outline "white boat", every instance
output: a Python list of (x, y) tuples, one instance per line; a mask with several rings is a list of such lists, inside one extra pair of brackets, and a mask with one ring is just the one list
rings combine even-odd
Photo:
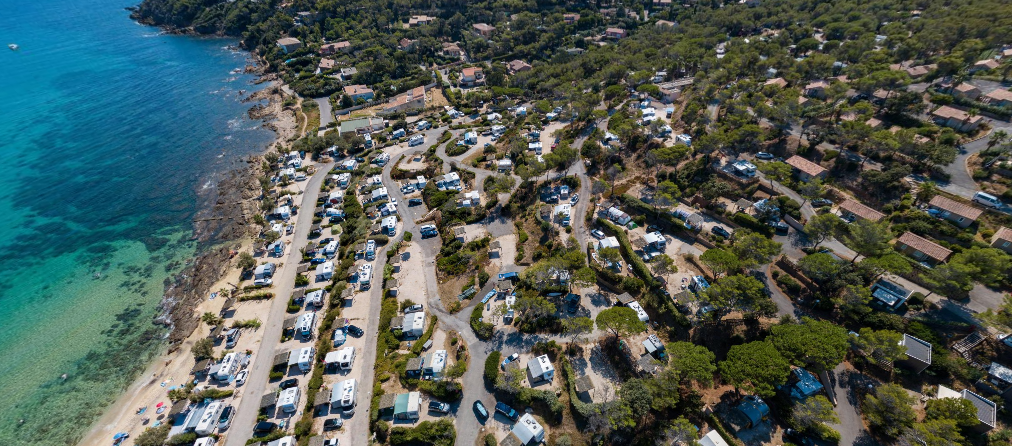
[(19, 47), (17, 44), (11, 43), (12, 44), (8, 44), (8, 46), (10, 49), (15, 51), (19, 49)]

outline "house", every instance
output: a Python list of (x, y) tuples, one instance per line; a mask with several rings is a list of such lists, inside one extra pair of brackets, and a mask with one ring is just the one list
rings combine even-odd
[(751, 178), (755, 177), (757, 170), (757, 166), (749, 161), (741, 159), (736, 161), (732, 163), (731, 168), (736, 175), (746, 178)]
[(441, 377), (446, 366), (447, 356), (447, 350), (437, 350), (424, 355), (422, 363), (422, 371), (423, 375), (430, 375), (436, 377)]
[(997, 413), (998, 409), (996, 403), (986, 398), (967, 389), (964, 389), (960, 396), (963, 399), (970, 401), (976, 409), (976, 416), (980, 423), (975, 430), (980, 431), (988, 431), (997, 427)]
[(460, 57), (463, 55), (463, 51), (460, 48), (456, 43), (442, 43), (442, 52), (445, 56), (452, 57)]
[(430, 17), (425, 15), (417, 15), (409, 17), (408, 26), (409, 28), (412, 27), (431, 24), (435, 19), (434, 17)]
[(895, 283), (883, 278), (878, 280), (870, 289), (873, 301), (872, 304), (889, 311), (894, 311), (900, 308), (909, 298), (912, 294), (912, 292)]
[(931, 365), (932, 361), (932, 345), (928, 342), (905, 333), (899, 344), (906, 347), (906, 359), (900, 361), (901, 364), (909, 368), (918, 374)]
[(494, 33), (496, 29), (494, 26), (483, 23), (477, 23), (473, 25), (474, 30), (480, 35), (484, 37), (490, 37)]
[(810, 83), (805, 86), (803, 90), (804, 95), (812, 98), (825, 99), (826, 95), (825, 89), (830, 86), (829, 82), (822, 80), (818, 80)]
[(959, 202), (937, 194), (929, 203), (929, 212), (952, 222), (962, 228), (968, 227), (982, 215), (983, 211), (970, 205)]
[(425, 106), (425, 86), (420, 86), (401, 94), (395, 97), (386, 103), (383, 109), (383, 113), (395, 113), (423, 109)]
[(317, 73), (321, 72), (331, 70), (335, 68), (335, 60), (327, 58), (322, 58), (319, 63), (317, 69)]
[(847, 198), (839, 205), (839, 209), (843, 218), (849, 221), (854, 221), (859, 218), (869, 220), (873, 222), (881, 221), (886, 215), (877, 211), (852, 199)]
[(343, 87), (344, 94), (350, 97), (354, 101), (361, 99), (368, 102), (374, 98), (374, 94), (373, 90), (364, 85), (349, 85)]
[(420, 415), (421, 399), (420, 392), (413, 392), (398, 394), (395, 399), (393, 411), (393, 418), (400, 420), (418, 420)]
[(350, 42), (346, 41), (343, 41), (335, 43), (327, 44), (321, 46), (320, 53), (322, 55), (332, 55), (339, 51), (346, 52), (351, 50), (351, 46)]
[(1012, 255), (1012, 229), (1006, 227), (1002, 227), (991, 237), (991, 246), (1002, 250)]
[(673, 29), (677, 27), (677, 23), (672, 21), (662, 20), (658, 20), (655, 24), (656, 28), (667, 29)]
[(1006, 48), (1001, 51), (1000, 55), (1001, 59), (1003, 59), (1012, 58), (1012, 48)]
[(1012, 91), (999, 88), (990, 92), (984, 96), (983, 101), (993, 106), (1000, 107), (1007, 107), (1012, 106)]
[(793, 367), (791, 371), (786, 384), (781, 388), (786, 390), (794, 401), (802, 401), (822, 391), (824, 387), (823, 385), (814, 374), (800, 367)]
[(298, 39), (289, 37), (279, 39), (276, 43), (278, 47), (280, 47), (285, 54), (289, 54), (302, 48), (303, 46), (302, 42)]
[(803, 182), (811, 181), (814, 178), (824, 180), (828, 171), (820, 165), (801, 157), (797, 155), (795, 155), (786, 160), (786, 163), (792, 167), (799, 180)]
[(451, 172), (438, 178), (436, 184), (438, 190), (444, 190), (451, 189), (460, 190), (460, 178), (458, 172)]
[(1012, 369), (996, 362), (992, 362), (989, 367), (987, 377), (981, 380), (976, 383), (977, 388), (986, 393), (993, 395), (1001, 395), (1007, 402), (1012, 403)]
[(375, 202), (388, 199), (388, 191), (386, 187), (380, 187), (373, 190), (371, 194), (371, 202)]
[(650, 334), (642, 343), (646, 353), (658, 359), (664, 358), (666, 354), (665, 353), (666, 347), (656, 334)]
[(923, 263), (934, 264), (943, 263), (951, 256), (952, 251), (910, 232), (906, 232), (897, 239), (896, 247), (899, 251), (904, 253)]
[(934, 122), (939, 125), (949, 127), (961, 132), (971, 132), (976, 130), (982, 120), (982, 116), (970, 116), (967, 112), (948, 106), (942, 106), (932, 112), (931, 115)]
[(788, 84), (786, 80), (781, 77), (770, 79), (764, 82), (764, 86), (770, 85), (774, 85), (780, 88), (786, 88)]
[(627, 37), (627, 31), (621, 28), (611, 27), (613, 28), (607, 28), (605, 35), (606, 38), (615, 39), (619, 39)]
[(484, 78), (483, 71), (480, 67), (468, 67), (461, 70), (460, 85), (470, 86), (479, 84), (484, 82)]
[(352, 77), (358, 73), (357, 68), (353, 67), (348, 67), (340, 69), (340, 77), (342, 81), (349, 81)]
[(528, 63), (522, 60), (517, 59), (507, 63), (507, 68), (510, 75), (520, 72), (532, 70), (532, 66)]
[(402, 38), (398, 44), (398, 49), (405, 51), (413, 50), (416, 46), (417, 40), (410, 39), (406, 38)]
[(510, 437), (514, 437), (518, 440), (520, 445), (539, 444), (545, 441), (545, 433), (543, 428), (538, 422), (530, 413), (525, 413), (514, 425), (510, 433)]
[(544, 381), (551, 382), (554, 377), (555, 368), (549, 359), (547, 355), (541, 355), (528, 361), (527, 366), (532, 382), (537, 382)]
[[(375, 117), (363, 117), (360, 118), (342, 121), (339, 126), (339, 133), (344, 134), (350, 132), (354, 133), (365, 134), (378, 131), (384, 128), (384, 124), (383, 119)], [(357, 163), (352, 163), (353, 159), (345, 160), (341, 165), (343, 170), (353, 170), (357, 167)]]
[(467, 207), (467, 208), (480, 206), (480, 194), (476, 191), (471, 191), (464, 194), (464, 198), (460, 200), (458, 207)]
[(997, 69), (1001, 65), (998, 61), (994, 59), (985, 59), (976, 62), (969, 70), (969, 73), (973, 74), (981, 71), (985, 71)]
[(702, 446), (729, 446), (729, 444), (720, 436), (719, 432), (715, 430), (710, 431), (697, 442)]
[(409, 358), (407, 362), (405, 371), (406, 371), (407, 376), (416, 377), (421, 376), (422, 372), (423, 357), (415, 357), (413, 358)]
[(508, 172), (512, 170), (513, 164), (512, 160), (508, 159), (502, 159), (497, 161), (497, 170), (500, 172)]
[(578, 22), (580, 18), (580, 14), (572, 13), (567, 13), (563, 15), (563, 19), (566, 24), (571, 25), (572, 25)]
[(334, 267), (334, 263), (331, 261), (326, 261), (326, 262), (318, 264), (315, 271), (316, 279), (318, 281), (327, 281), (332, 279), (333, 275)]
[(952, 96), (971, 100), (977, 100), (982, 94), (980, 90), (976, 87), (967, 83), (960, 83), (960, 84), (950, 89), (950, 93)]
[(659, 232), (655, 231), (644, 234), (644, 240), (646, 245), (660, 251), (664, 251), (666, 247), (666, 240), (664, 236)]
[(729, 412), (722, 414), (725, 422), (735, 432), (737, 432), (755, 427), (768, 418), (770, 411), (769, 405), (757, 395), (746, 395), (742, 401)]

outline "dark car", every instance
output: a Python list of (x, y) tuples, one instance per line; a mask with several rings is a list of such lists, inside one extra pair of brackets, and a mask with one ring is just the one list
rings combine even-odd
[(814, 446), (814, 441), (809, 438), (804, 436), (793, 428), (789, 428), (784, 431), (784, 437), (792, 442), (792, 443), (804, 446)]
[(324, 238), (319, 241), (318, 244), (321, 246), (327, 245), (329, 243), (334, 240), (332, 237), (327, 237), (329, 238)]
[(296, 378), (292, 378), (284, 381), (279, 384), (279, 388), (283, 390), (289, 388), (298, 386), (298, 381)]
[(715, 235), (722, 236), (720, 237), (728, 238), (731, 236), (730, 232), (721, 226), (717, 225), (716, 225), (712, 227), (711, 228), (711, 232)]
[(315, 257), (310, 260), (310, 264), (312, 265), (316, 265), (324, 263), (328, 260), (327, 259), (322, 257)]
[(435, 412), (444, 413), (449, 413), (450, 409), (449, 404), (443, 402), (435, 401), (431, 401), (428, 406), (429, 410)]
[(480, 420), (484, 420), (488, 418), (489, 414), (487, 410), (481, 401), (476, 400), (474, 404), (474, 408)]
[(418, 206), (423, 204), (423, 200), (420, 198), (412, 198), (408, 200), (408, 203), (409, 207), (414, 206)]
[(356, 337), (360, 337), (364, 335), (364, 331), (360, 328), (354, 325), (348, 325), (347, 330), (352, 336)]
[(781, 233), (785, 233), (789, 232), (789, 226), (785, 223), (781, 221), (772, 221), (768, 224), (774, 228), (776, 232)]
[(519, 413), (511, 407), (503, 402), (497, 402), (495, 408), (496, 412), (502, 413), (503, 415), (512, 420), (516, 421), (519, 417)]
[(811, 200), (811, 202), (812, 206), (817, 207), (827, 206), (831, 206), (833, 203), (831, 200), (820, 198), (816, 199)]
[(275, 423), (267, 421), (261, 421), (256, 424), (253, 430), (254, 435), (262, 436), (271, 432), (277, 429), (279, 426)]
[(324, 421), (323, 425), (323, 429), (326, 430), (340, 429), (343, 425), (344, 421), (340, 418), (331, 418)]
[(647, 227), (647, 232), (661, 232), (662, 230), (659, 226), (655, 225), (650, 225), (648, 226)]

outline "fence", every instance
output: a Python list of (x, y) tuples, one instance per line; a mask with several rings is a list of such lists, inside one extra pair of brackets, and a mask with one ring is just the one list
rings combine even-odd
[(816, 289), (815, 283), (813, 282), (802, 273), (795, 263), (783, 255), (780, 255), (775, 262), (776, 266), (800, 282), (801, 284), (810, 289)]

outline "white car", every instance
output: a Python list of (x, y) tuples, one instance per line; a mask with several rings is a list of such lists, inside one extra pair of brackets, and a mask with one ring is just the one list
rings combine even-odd
[(219, 431), (227, 430), (230, 425), (234, 415), (235, 411), (233, 406), (229, 405), (224, 408), (219, 417), (218, 423), (218, 427)]
[(593, 236), (598, 239), (605, 239), (605, 234), (601, 231), (596, 229), (591, 231), (592, 236)]
[(238, 387), (243, 385), (249, 374), (249, 373), (248, 369), (244, 369), (237, 374), (235, 380), (235, 386)]
[(254, 280), (254, 285), (257, 286), (267, 286), (272, 285), (273, 282), (271, 278), (264, 278), (262, 279), (258, 279)]

